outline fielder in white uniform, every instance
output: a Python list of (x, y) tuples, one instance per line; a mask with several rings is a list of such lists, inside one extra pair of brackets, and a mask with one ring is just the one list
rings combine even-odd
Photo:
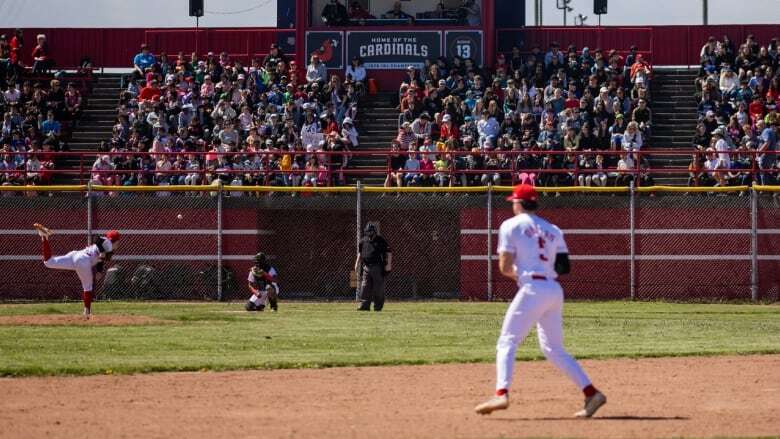
[(558, 227), (535, 215), (538, 200), (537, 193), (532, 185), (517, 185), (507, 200), (512, 201), (515, 216), (502, 223), (499, 232), (498, 249), (500, 270), (503, 275), (516, 281), (519, 289), (506, 313), (497, 346), (497, 373), (496, 396), (474, 408), (478, 414), (488, 414), (494, 411), (509, 408), (508, 394), (512, 381), (517, 346), (524, 340), (535, 323), (537, 328), (540, 349), (547, 358), (585, 393), (585, 408), (576, 413), (576, 417), (591, 417), (606, 401), (606, 397), (594, 387), (588, 377), (576, 361), (563, 347), (562, 318), (563, 291), (556, 279), (559, 274), (567, 274), (570, 270), (568, 250), (561, 231)]
[(91, 304), (93, 299), (94, 279), (97, 273), (102, 273), (106, 264), (110, 261), (117, 242), (120, 237), (119, 232), (112, 230), (107, 232), (105, 236), (96, 238), (94, 243), (81, 250), (73, 251), (61, 256), (52, 256), (49, 237), (55, 232), (36, 222), (34, 226), (42, 240), (42, 252), (44, 265), (48, 268), (75, 271), (82, 283), (84, 310), (84, 317), (89, 319), (91, 315)]

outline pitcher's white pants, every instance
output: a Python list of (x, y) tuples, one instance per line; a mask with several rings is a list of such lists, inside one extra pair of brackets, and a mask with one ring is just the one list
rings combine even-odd
[(76, 272), (82, 284), (83, 291), (87, 291), (91, 292), (93, 289), (93, 274), (91, 262), (88, 257), (83, 257), (80, 251), (73, 251), (61, 256), (53, 256), (43, 263), (48, 268), (55, 269), (70, 270)]
[(563, 290), (556, 281), (533, 280), (523, 285), (511, 303), (506, 313), (497, 346), (497, 378), (496, 389), (509, 389), (512, 382), (516, 351), (517, 347), (529, 333), (532, 325), (537, 324), (537, 328), (540, 348), (546, 358), (550, 361), (581, 389), (591, 384), (590, 380), (574, 358), (567, 353), (563, 346), (562, 321)]

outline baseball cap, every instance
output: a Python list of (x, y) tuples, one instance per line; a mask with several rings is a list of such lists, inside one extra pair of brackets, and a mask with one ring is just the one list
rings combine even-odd
[(519, 184), (514, 187), (511, 195), (506, 198), (507, 201), (516, 201), (538, 202), (538, 196), (534, 186), (527, 184)]
[(117, 242), (120, 238), (120, 233), (116, 230), (111, 230), (107, 232), (105, 236), (112, 242)]

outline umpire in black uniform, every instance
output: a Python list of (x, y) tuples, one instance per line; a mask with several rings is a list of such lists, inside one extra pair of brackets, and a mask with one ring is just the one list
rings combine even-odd
[(385, 239), (377, 233), (375, 225), (367, 224), (364, 230), (364, 237), (360, 240), (359, 253), (355, 263), (355, 273), (361, 273), (360, 292), (361, 302), (358, 311), (369, 311), (372, 301), (374, 305), (374, 311), (382, 311), (385, 299), (385, 278), (392, 268), (392, 255), (390, 247)]

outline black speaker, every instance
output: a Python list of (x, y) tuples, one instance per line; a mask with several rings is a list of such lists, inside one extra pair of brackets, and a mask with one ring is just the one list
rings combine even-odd
[(594, 14), (596, 15), (600, 15), (607, 14), (607, 4), (608, 0), (594, 0)]
[(202, 17), (204, 14), (204, 0), (189, 0), (189, 16), (196, 17)]

